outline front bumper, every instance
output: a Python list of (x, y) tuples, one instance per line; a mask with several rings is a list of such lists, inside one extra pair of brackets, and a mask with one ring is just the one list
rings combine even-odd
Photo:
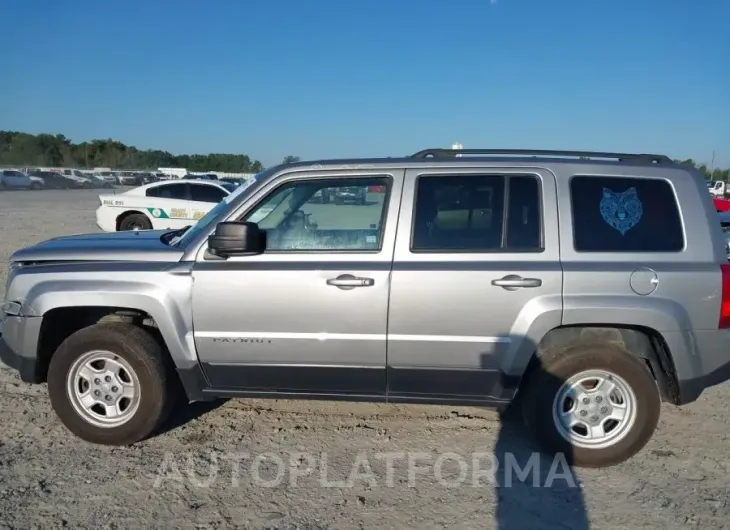
[(42, 381), (43, 370), (38, 362), (37, 349), (42, 317), (24, 317), (5, 315), (0, 320), (0, 359), (4, 364), (18, 372), (22, 381), (29, 383), (37, 383)]
[(24, 357), (18, 354), (9, 346), (0, 332), (0, 361), (12, 369), (17, 371), (22, 381), (28, 383), (34, 383), (38, 381), (38, 366), (35, 358)]

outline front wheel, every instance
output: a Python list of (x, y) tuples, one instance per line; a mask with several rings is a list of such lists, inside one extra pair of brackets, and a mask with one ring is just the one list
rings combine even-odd
[(177, 388), (170, 376), (172, 371), (168, 360), (159, 343), (143, 329), (127, 323), (105, 323), (90, 326), (74, 333), (63, 342), (51, 359), (48, 374), (48, 390), (52, 407), (66, 428), (81, 439), (92, 443), (108, 445), (129, 445), (146, 438), (159, 428), (168, 416), (177, 394)]
[(528, 427), (539, 442), (553, 453), (562, 453), (568, 462), (580, 467), (608, 467), (628, 460), (640, 451), (652, 437), (658, 423), (661, 401), (658, 387), (653, 376), (644, 361), (616, 346), (604, 344), (590, 344), (571, 347), (564, 351), (547, 352), (540, 358), (540, 364), (526, 376), (520, 396), (523, 416)]

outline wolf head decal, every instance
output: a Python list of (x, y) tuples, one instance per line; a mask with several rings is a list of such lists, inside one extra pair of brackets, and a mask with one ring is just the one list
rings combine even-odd
[(603, 188), (600, 204), (600, 213), (605, 222), (617, 230), (623, 235), (629, 230), (638, 224), (642, 216), (643, 210), (641, 201), (640, 201), (635, 187), (632, 187), (622, 192), (615, 192), (607, 188)]

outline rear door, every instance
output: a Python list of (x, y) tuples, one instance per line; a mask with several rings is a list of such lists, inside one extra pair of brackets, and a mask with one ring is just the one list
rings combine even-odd
[(518, 381), (539, 340), (548, 330), (560, 325), (562, 309), (562, 270), (560, 265), (557, 223), (556, 185), (554, 175), (546, 170), (508, 168), (450, 169), (408, 170), (399, 220), (391, 288), (388, 327), (388, 397), (393, 400), (497, 401), (511, 399)]
[(190, 193), (188, 205), (189, 211), (189, 216), (191, 220), (196, 221), (201, 218), (211, 209), (229, 194), (219, 187), (212, 185), (189, 183), (189, 189)]
[(188, 184), (181, 182), (148, 188), (146, 191), (146, 196), (152, 198), (147, 200), (145, 210), (152, 219), (153, 229), (177, 229), (192, 224), (190, 220), (189, 195)]

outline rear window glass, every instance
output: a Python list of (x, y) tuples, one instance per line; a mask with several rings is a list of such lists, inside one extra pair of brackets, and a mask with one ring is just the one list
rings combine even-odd
[(581, 252), (620, 252), (637, 253), (660, 252), (680, 252), (684, 247), (684, 234), (680, 215), (674, 191), (668, 181), (662, 179), (611, 177), (577, 176), (571, 179), (570, 187), (575, 250)]

